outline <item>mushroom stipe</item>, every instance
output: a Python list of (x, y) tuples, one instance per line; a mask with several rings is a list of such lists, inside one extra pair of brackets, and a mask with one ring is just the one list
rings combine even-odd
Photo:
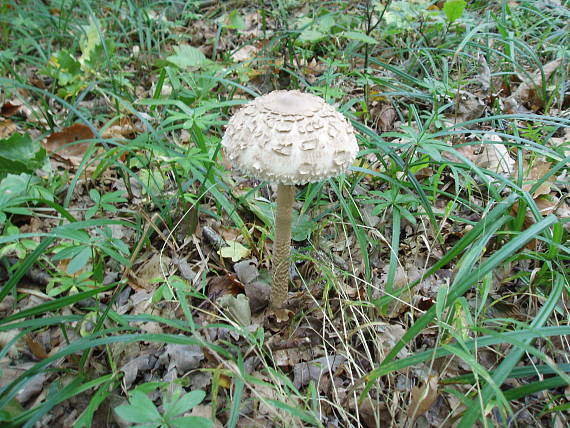
[(352, 164), (359, 150), (353, 128), (345, 117), (319, 97), (292, 89), (292, 91), (275, 91), (257, 98), (240, 109), (230, 120), (222, 141), (225, 152), (236, 168), (250, 176), (278, 184), (275, 239), (273, 253), (273, 271), (271, 295), (272, 308), (282, 308), (287, 299), (289, 275), (292, 207), (295, 197), (295, 185), (318, 181), (340, 175)]

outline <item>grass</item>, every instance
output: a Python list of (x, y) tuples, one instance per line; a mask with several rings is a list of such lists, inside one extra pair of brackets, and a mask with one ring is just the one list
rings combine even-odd
[[(462, 1), (307, 2), (283, 1), (267, 3), (107, 0), (96, 3), (70, 0), (40, 2), (4, 0), (0, 6), (0, 101), (3, 107), (0, 124), (0, 313), (0, 423), (7, 427), (59, 424), (63, 414), (74, 427), (118, 424), (115, 408), (153, 400), (155, 425), (176, 426), (184, 409), (192, 409), (193, 423), (262, 426), (541, 426), (568, 424), (568, 291), (569, 285), (568, 148), (568, 2), (469, 2), (457, 20), (444, 12)], [(248, 255), (232, 253), (238, 261), (256, 257), (261, 287), (269, 274), (273, 223), (272, 186), (239, 176), (223, 159), (220, 142), (228, 119), (242, 103), (275, 89), (301, 89), (324, 97), (353, 122), (361, 151), (347, 176), (297, 188), (290, 320), (281, 324), (253, 307), (252, 323), (244, 325), (217, 301), (221, 295), (243, 293), (231, 258), (219, 256), (220, 246), (240, 244)], [(134, 376), (128, 368), (140, 355), (155, 359), (152, 367), (138, 366)], [(176, 362), (189, 352), (200, 360), (177, 371)], [(186, 407), (176, 408), (177, 397), (187, 397)], [(69, 130), (72, 124), (84, 125), (80, 134)], [(60, 141), (46, 151), (40, 142)], [(11, 116), (10, 103), (23, 105)]]

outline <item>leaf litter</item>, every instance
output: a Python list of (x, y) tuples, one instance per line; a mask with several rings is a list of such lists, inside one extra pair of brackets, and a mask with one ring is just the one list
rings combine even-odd
[[(201, 236), (185, 247), (183, 242), (164, 247), (164, 241), (173, 240), (170, 230), (162, 230), (144, 245), (144, 255), (133, 258), (135, 270), (128, 273), (127, 285), (113, 308), (120, 315), (153, 315), (176, 320), (186, 319), (182, 309), (173, 296), (153, 301), (154, 293), (178, 274), (190, 284), (199, 284), (207, 299), (188, 297), (193, 322), (204, 329), (198, 333), (214, 345), (228, 344), (249, 357), (248, 364), (238, 370), (204, 346), (169, 344), (159, 346), (146, 342), (131, 347), (111, 346), (125, 389), (147, 382), (179, 382), (186, 379), (193, 389), (218, 388), (229, 390), (236, 387), (239, 376), (247, 375), (257, 379), (245, 388), (239, 426), (248, 419), (262, 426), (273, 426), (276, 417), (282, 425), (297, 425), (300, 421), (284, 407), (275, 407), (275, 401), (300, 409), (307, 392), (319, 390), (323, 418), (333, 426), (349, 426), (346, 414), (328, 403), (347, 402), (347, 409), (364, 426), (377, 426), (386, 420), (442, 426), (442, 415), (461, 405), (453, 396), (442, 400), (439, 369), (423, 365), (413, 371), (401, 371), (380, 380), (373, 396), (358, 403), (351, 391), (352, 384), (372, 370), (403, 336), (415, 316), (436, 304), (438, 290), (454, 276), (457, 266), (439, 270), (435, 276), (422, 280), (413, 292), (403, 293), (381, 321), (359, 306), (366, 296), (364, 258), (355, 235), (338, 233), (335, 225), (320, 222), (317, 233), (300, 231), (295, 246), (300, 255), (310, 239), (319, 239), (317, 247), (326, 250), (298, 263), (291, 297), (292, 305), (283, 319), (296, 322), (288, 327), (264, 317), (269, 298), (268, 262), (262, 246), (257, 248), (223, 215), (210, 226), (203, 212), (215, 212), (215, 201), (205, 200), (200, 214)], [(531, 191), (541, 213), (568, 216), (568, 203), (555, 184), (564, 180), (563, 172), (535, 186), (552, 168), (551, 159), (525, 159), (519, 166), (515, 148), (491, 131), (485, 134), (467, 135), (469, 142), (453, 139), (451, 146), (478, 167), (515, 181), (520, 169), (523, 191)], [(370, 254), (376, 298), (381, 297), (388, 285), (398, 289), (422, 277), (423, 269), (439, 257), (435, 233), (423, 224), (403, 224), (397, 259), (405, 261), (398, 265), (392, 284), (388, 284), (389, 242), (393, 232), (389, 218), (368, 215), (369, 238), (385, 237)], [(284, 62), (267, 65), (255, 61), (266, 46), (256, 40), (261, 34), (262, 17), (257, 12), (246, 13), (239, 31), (226, 14), (223, 25), (229, 36), (219, 39), (218, 52), (228, 52), (235, 63), (252, 63), (246, 70), (252, 83), (261, 89), (278, 75), (272, 75)], [(490, 107), (490, 90), (494, 85), (492, 66), (480, 55), (479, 87), (458, 91), (449, 97), (454, 104), (446, 118), (456, 124), (486, 116)], [(524, 110), (539, 112), (545, 107), (539, 91), (551, 91), (547, 84), (562, 62), (557, 59), (525, 77), (511, 95), (499, 99), (506, 113)], [(69, 171), (79, 166), (94, 136), (91, 128), (78, 123), (47, 136), (46, 145), (53, 161), (59, 159)], [(164, 57), (171, 65), (196, 71), (213, 60), (215, 31), (203, 20), (201, 29), (188, 34), (191, 44), (173, 44)], [(162, 183), (161, 165), (154, 173), (139, 177), (146, 190), (138, 192), (139, 200), (126, 206), (135, 211), (140, 201), (149, 212), (157, 209), (154, 199), (169, 190), (167, 182)], [(18, 344), (16, 355), (8, 354), (20, 371), (53, 352), (34, 336), (27, 336)], [(394, 99), (385, 98), (372, 105), (371, 118), (379, 133), (399, 129), (398, 114), (401, 108)], [(242, 327), (261, 326), (272, 359), (270, 363), (250, 348), (251, 337), (238, 329), (206, 327), (228, 318)], [(103, 129), (103, 139), (129, 140), (138, 138), (148, 130), (136, 121), (126, 119)], [(229, 419), (225, 409), (232, 405), (231, 394), (219, 391), (207, 405), (194, 407), (192, 414), (206, 416), (216, 414), (225, 422)], [(43, 393), (55, 376), (37, 375), (18, 396), (23, 405)], [(332, 68), (316, 56), (298, 63), (313, 83)], [(469, 230), (452, 220), (442, 223), (443, 248), (448, 248)], [(419, 334), (417, 342), (400, 350), (398, 358), (433, 345), (437, 335), (432, 327)], [(21, 300), (2, 307), (6, 315), (39, 305), (43, 299), (26, 294)], [(142, 331), (177, 334), (181, 331), (169, 325), (149, 322), (135, 325)], [(79, 185), (71, 202), (71, 209), (81, 210), (81, 199), (88, 187)], [(105, 365), (92, 354), (87, 363), (96, 374), (105, 374)], [(256, 219), (247, 222), (257, 240), (263, 236), (263, 225)], [(57, 328), (47, 327), (47, 335), (55, 350), (61, 340)], [(17, 104), (4, 103), (1, 115), (11, 117), (18, 114)], [(10, 120), (0, 123), (7, 137), (18, 130)], [(452, 188), (454, 177), (445, 171), (439, 178), (445, 187)], [(142, 97), (153, 98), (146, 88), (155, 88), (144, 81), (137, 89)], [(415, 176), (427, 180), (434, 178), (434, 169), (426, 168)], [(385, 186), (371, 178), (364, 183), (365, 191)], [(495, 360), (482, 352), (481, 360), (488, 369), (495, 367)], [(138, 244), (132, 234), (119, 237), (134, 249)], [(72, 357), (68, 363), (57, 362), (53, 368), (77, 368)], [(493, 292), (500, 299), (503, 282), (495, 281)], [(109, 178), (112, 186), (124, 186), (115, 173)], [(474, 205), (485, 206), (483, 195), (474, 195)], [(448, 199), (434, 202), (434, 208), (443, 211)], [(108, 274), (122, 275), (120, 267), (110, 265)], [(471, 370), (467, 364), (457, 365), (457, 374)], [(568, 138), (553, 139), (552, 145), (565, 144)], [(74, 313), (85, 314), (80, 304), (72, 307)], [(189, 33), (188, 27), (175, 27), (176, 32)], [(284, 370), (279, 378), (272, 365)], [(171, 87), (161, 95), (170, 96), (175, 89)], [(110, 304), (109, 295), (101, 295), (105, 304)], [(103, 189), (103, 178), (93, 184)], [(6, 343), (16, 336), (2, 338)], [(8, 376), (2, 383), (15, 379)]]

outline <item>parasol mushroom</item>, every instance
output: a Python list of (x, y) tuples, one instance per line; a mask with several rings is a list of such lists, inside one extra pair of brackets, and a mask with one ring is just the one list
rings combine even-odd
[(346, 118), (320, 97), (295, 90), (287, 91), (278, 90), (257, 98), (243, 107), (231, 117), (222, 141), (225, 152), (235, 167), (248, 175), (259, 179), (278, 184), (271, 294), (271, 304), (273, 308), (281, 308), (287, 299), (289, 275), (292, 207), (295, 197), (295, 185), (313, 182), (340, 175), (352, 164), (358, 151), (358, 147), (353, 128)]

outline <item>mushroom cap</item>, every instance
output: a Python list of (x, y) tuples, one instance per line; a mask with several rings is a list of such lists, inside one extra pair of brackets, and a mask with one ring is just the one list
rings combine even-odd
[(257, 98), (240, 109), (230, 120), (222, 141), (225, 153), (236, 168), (248, 175), (267, 181), (283, 184), (302, 184), (318, 181), (343, 173), (353, 162), (359, 150), (353, 128), (346, 118), (320, 97), (295, 90), (288, 91), (278, 90)]

